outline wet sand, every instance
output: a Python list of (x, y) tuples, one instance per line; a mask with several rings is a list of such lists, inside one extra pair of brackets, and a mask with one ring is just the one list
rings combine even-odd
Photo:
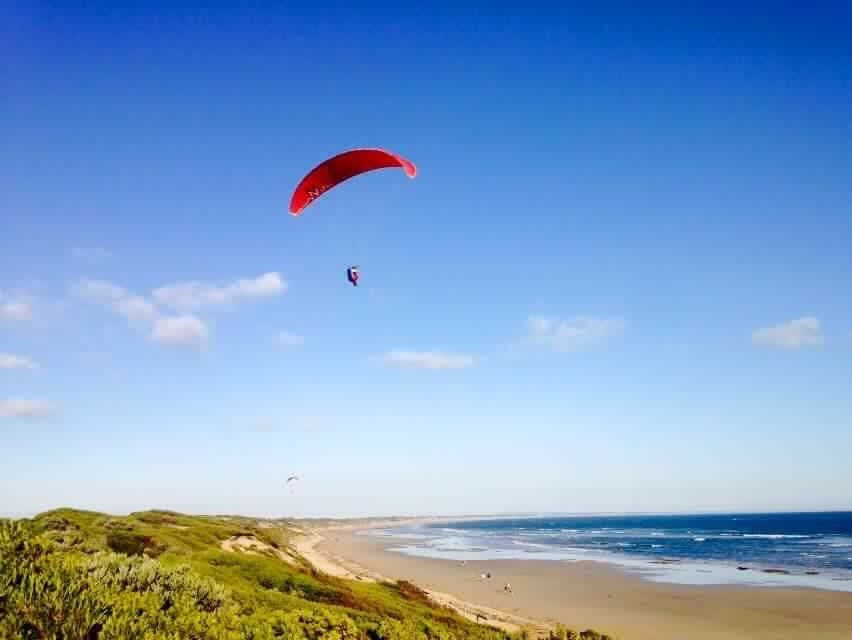
[[(559, 622), (577, 630), (589, 628), (627, 640), (723, 640), (732, 639), (779, 640), (803, 639), (826, 640), (852, 640), (852, 593), (813, 589), (727, 586), (694, 586), (653, 583), (609, 565), (593, 562), (561, 562), (528, 560), (468, 561), (464, 566), (460, 562), (407, 556), (386, 550), (392, 543), (344, 529), (322, 531), (322, 541), (315, 541), (315, 550), (333, 564), (346, 566), (353, 574), (378, 575), (394, 579), (407, 579), (429, 590), (450, 594), (460, 599), (526, 618), (554, 623)], [(511, 583), (512, 594), (503, 592), (505, 582)], [(484, 572), (492, 572), (490, 581), (479, 578)]]

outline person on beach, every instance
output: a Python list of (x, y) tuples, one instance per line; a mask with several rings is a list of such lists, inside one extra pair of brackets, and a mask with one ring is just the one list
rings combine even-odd
[(507, 581), (504, 586), (504, 592), (511, 593), (512, 593), (512, 590), (510, 585)]

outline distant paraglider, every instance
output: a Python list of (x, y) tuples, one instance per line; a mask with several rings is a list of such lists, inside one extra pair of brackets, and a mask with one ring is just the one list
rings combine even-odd
[(295, 475), (292, 475), (287, 478), (285, 485), (289, 487), (290, 489), (290, 494), (294, 493), (293, 488), (291, 484), (291, 482), (298, 480), (300, 480), (299, 476)]

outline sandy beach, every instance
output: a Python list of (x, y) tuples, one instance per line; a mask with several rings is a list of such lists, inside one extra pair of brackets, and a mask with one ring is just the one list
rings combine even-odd
[[(407, 579), (430, 591), (437, 598), (454, 605), (469, 617), (482, 612), (493, 622), (508, 628), (535, 621), (553, 624), (559, 622), (577, 630), (592, 628), (625, 640), (658, 640), (665, 639), (708, 640), (738, 639), (787, 640), (796, 638), (842, 640), (852, 639), (852, 593), (807, 589), (675, 585), (650, 582), (608, 565), (588, 561), (572, 563), (528, 560), (476, 561), (460, 562), (412, 557), (388, 551), (389, 541), (358, 534), (349, 526), (330, 529), (315, 529), (296, 543), (300, 552), (323, 571), (351, 579)], [(513, 593), (504, 592), (503, 585), (510, 582)], [(490, 580), (479, 577), (486, 572), (493, 574)]]

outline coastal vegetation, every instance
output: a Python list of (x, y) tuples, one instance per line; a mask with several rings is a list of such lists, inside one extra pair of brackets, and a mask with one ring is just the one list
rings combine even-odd
[[(407, 581), (374, 583), (345, 580), (322, 574), (296, 553), (289, 543), (299, 532), (291, 523), (234, 517), (199, 517), (164, 511), (147, 511), (119, 517), (88, 511), (57, 509), (29, 519), (0, 521), (0, 638), (6, 640), (153, 640), (162, 638), (204, 640), (504, 640), (539, 637), (533, 630), (506, 631), (468, 620), (451, 609), (437, 605), (417, 586)], [(590, 630), (579, 633), (558, 627), (549, 634), (553, 638), (598, 640), (608, 638)]]

